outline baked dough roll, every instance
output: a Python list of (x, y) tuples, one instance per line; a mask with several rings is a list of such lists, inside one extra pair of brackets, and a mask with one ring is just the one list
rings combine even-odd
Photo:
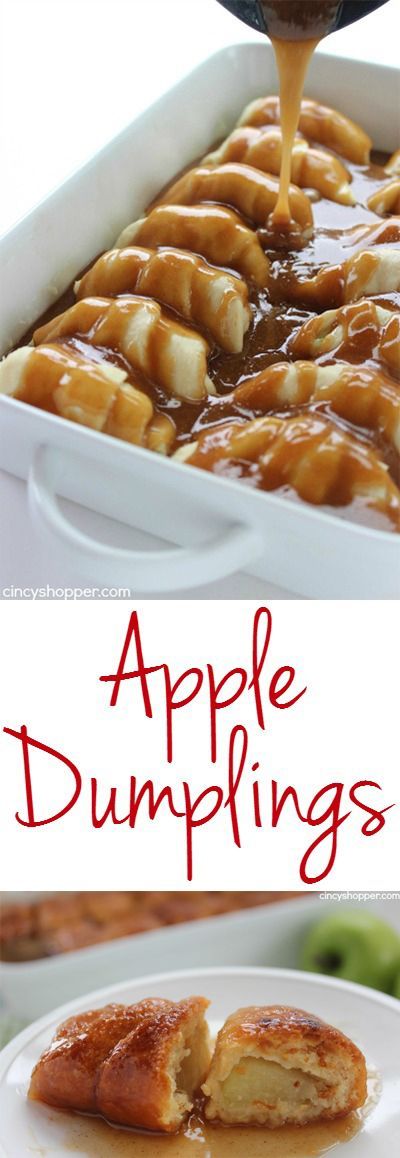
[[(297, 186), (316, 189), (323, 197), (342, 204), (352, 205), (356, 203), (349, 181), (349, 172), (338, 158), (323, 151), (311, 147), (304, 138), (296, 137), (292, 146), (291, 181)], [(229, 161), (246, 163), (264, 172), (280, 175), (282, 150), (282, 133), (280, 127), (260, 128), (252, 126), (242, 126), (233, 131), (217, 150), (204, 158), (204, 165), (219, 165)]]
[(189, 253), (171, 248), (160, 251), (136, 248), (123, 248), (110, 251), (99, 258), (91, 269), (75, 287), (78, 299), (93, 295), (110, 296), (132, 293), (148, 296), (174, 309), (187, 320), (207, 329), (222, 348), (228, 351), (237, 353), (242, 351), (244, 335), (248, 328), (251, 316), (246, 285), (243, 280), (224, 271), (212, 267), (199, 257)]
[(180, 461), (230, 477), (234, 468), (235, 477), (241, 474), (259, 488), (271, 491), (290, 487), (306, 502), (315, 505), (324, 504), (335, 507), (346, 507), (356, 499), (361, 499), (366, 507), (378, 512), (388, 520), (396, 531), (400, 531), (400, 491), (390, 477), (387, 466), (374, 450), (341, 429), (323, 415), (303, 413), (295, 417), (281, 418), (269, 415), (247, 421), (232, 421), (204, 431), (196, 441), (179, 449), (174, 456)]
[(81, 334), (91, 345), (115, 349), (121, 353), (134, 368), (141, 371), (169, 394), (191, 401), (199, 401), (215, 391), (207, 372), (208, 344), (200, 334), (172, 320), (164, 314), (158, 303), (141, 297), (123, 296), (116, 299), (98, 298), (88, 298), (78, 302), (63, 313), (35, 331), (33, 338), (35, 345)]
[(148, 216), (128, 225), (117, 239), (116, 246), (120, 248), (136, 243), (152, 246), (174, 246), (199, 254), (215, 265), (237, 270), (246, 280), (253, 281), (262, 288), (267, 283), (270, 264), (254, 231), (248, 228), (238, 214), (221, 206), (202, 205), (198, 206), (162, 205), (150, 212)]
[(205, 1110), (206, 1118), (229, 1124), (246, 1123), (276, 1128), (286, 1124), (301, 1125), (317, 1120), (338, 1118), (362, 1106), (367, 1097), (366, 1066), (363, 1054), (343, 1033), (307, 1012), (283, 1006), (253, 1007), (238, 1010), (229, 1017), (218, 1035), (216, 1047), (209, 1074), (203, 1089), (208, 1099)]
[[(306, 138), (330, 148), (353, 163), (364, 165), (369, 163), (372, 141), (360, 126), (338, 111), (313, 100), (303, 99), (301, 103), (301, 109), (298, 129)], [(280, 103), (277, 95), (256, 100), (247, 106), (237, 124), (242, 125), (252, 125), (258, 127), (280, 123)]]
[(400, 455), (400, 387), (385, 375), (364, 365), (357, 366), (339, 362), (326, 366), (318, 366), (309, 361), (300, 361), (293, 363), (276, 363), (253, 378), (240, 384), (234, 392), (233, 397), (237, 405), (264, 413), (274, 409), (318, 403), (325, 403), (329, 410), (356, 426), (363, 426), (384, 435)]
[(385, 172), (391, 175), (396, 176), (400, 176), (400, 148), (394, 152), (385, 166)]
[[(290, 341), (288, 347), (295, 358), (316, 359), (330, 355), (352, 362), (366, 362), (371, 359), (381, 360), (381, 351), (385, 349), (386, 330), (393, 317), (399, 316), (367, 299), (363, 299), (338, 309), (326, 311), (316, 317), (310, 319), (301, 327)], [(398, 352), (399, 370), (400, 374), (400, 347)]]
[(55, 413), (66, 419), (129, 442), (166, 454), (171, 450), (175, 437), (175, 426), (169, 416), (156, 412), (151, 400), (142, 390), (126, 381), (127, 373), (109, 363), (91, 361), (75, 350), (51, 344), (34, 347), (22, 347), (10, 353), (0, 365), (0, 393), (12, 395), (20, 400)]
[[(279, 180), (259, 171), (251, 166), (233, 162), (215, 167), (202, 166), (189, 171), (167, 190), (162, 199), (162, 203), (191, 205), (200, 202), (217, 202), (230, 206), (257, 226), (265, 226), (277, 203), (279, 191)], [(311, 204), (305, 193), (294, 185), (290, 185), (289, 190), (290, 207), (293, 218), (301, 227), (303, 231), (311, 231), (313, 220)]]
[(368, 198), (367, 203), (368, 208), (379, 215), (392, 214), (400, 214), (400, 178), (396, 177), (393, 181), (377, 190), (373, 195)]
[(205, 1018), (208, 1001), (202, 997), (192, 997), (177, 1003), (160, 999), (149, 999), (130, 1006), (113, 1005), (71, 1018), (59, 1027), (50, 1046), (41, 1057), (32, 1074), (29, 1097), (53, 1106), (102, 1115), (110, 1121), (127, 1126), (169, 1133), (176, 1131), (192, 1108), (194, 1095), (204, 1080), (210, 1064), (209, 1034)]
[(97, 1099), (104, 1117), (121, 1124), (170, 1133), (177, 1130), (192, 1109), (194, 1095), (200, 1088), (209, 1068), (211, 1054), (208, 1029), (204, 1015), (209, 1003), (204, 997), (193, 997), (177, 1003), (164, 1001), (143, 1003), (160, 1006), (151, 1010), (151, 1016), (140, 1023), (127, 1038), (119, 1043), (105, 1062), (99, 1075), (97, 1090)]

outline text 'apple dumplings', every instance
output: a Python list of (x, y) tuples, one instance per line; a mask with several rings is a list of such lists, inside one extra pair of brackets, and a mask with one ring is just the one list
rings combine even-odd
[[(352, 205), (356, 201), (349, 182), (349, 172), (337, 157), (311, 147), (304, 138), (296, 137), (293, 144), (291, 158), (291, 181), (297, 186), (316, 189), (327, 199), (346, 205)], [(279, 127), (261, 128), (245, 125), (233, 131), (217, 150), (204, 158), (204, 165), (218, 165), (228, 162), (240, 162), (279, 176), (281, 167), (282, 153), (282, 131)]]
[(383, 435), (400, 455), (400, 389), (398, 385), (378, 371), (364, 366), (352, 366), (339, 362), (325, 366), (319, 366), (310, 361), (298, 361), (294, 363), (275, 363), (258, 375), (239, 385), (234, 392), (235, 403), (239, 406), (264, 413), (284, 407), (298, 407), (308, 404), (325, 404), (327, 409), (355, 426), (362, 426)]
[(343, 1033), (305, 1011), (283, 1006), (252, 1007), (239, 1010), (230, 1016), (219, 1033), (209, 1074), (203, 1088), (207, 1098), (205, 1113), (207, 1118), (229, 1124), (247, 1123), (275, 1128), (289, 1124), (299, 1126), (315, 1121), (341, 1117), (362, 1106), (367, 1098), (366, 1064), (363, 1054)]
[(194, 443), (188, 444), (178, 450), (175, 455), (178, 460), (231, 478), (243, 478), (251, 485), (269, 491), (295, 492), (302, 500), (313, 505), (323, 504), (337, 508), (350, 508), (357, 499), (368, 509), (379, 514), (392, 529), (400, 531), (400, 492), (388, 473), (388, 468), (375, 451), (319, 414), (302, 413), (295, 417), (282, 418), (269, 415), (247, 421), (231, 421), (205, 430)]
[(150, 399), (143, 391), (127, 382), (126, 372), (107, 362), (93, 362), (75, 350), (49, 344), (38, 347), (22, 347), (12, 352), (0, 364), (0, 392), (47, 410), (72, 421), (131, 443), (166, 454), (171, 451), (175, 438), (175, 426), (169, 416), (157, 413)]
[(171, 246), (188, 250), (200, 255), (213, 264), (237, 271), (246, 281), (252, 281), (261, 288), (267, 284), (270, 264), (254, 231), (248, 228), (238, 214), (223, 206), (201, 205), (194, 206), (178, 205), (160, 205), (143, 218), (127, 226), (117, 238), (116, 247), (121, 248), (136, 244), (154, 247)]
[(291, 339), (288, 346), (291, 355), (297, 358), (323, 359), (335, 357), (350, 362), (366, 362), (373, 359), (396, 376), (400, 376), (400, 314), (384, 308), (367, 299), (334, 310), (330, 310), (308, 320)]
[[(341, 156), (358, 165), (366, 165), (369, 161), (372, 141), (360, 126), (338, 111), (313, 100), (302, 99), (298, 129), (307, 139), (332, 149)], [(269, 96), (254, 101), (246, 107), (238, 123), (240, 125), (251, 125), (257, 127), (280, 124), (280, 104), (278, 96)]]
[(199, 401), (215, 391), (207, 372), (208, 344), (201, 335), (164, 315), (159, 304), (146, 298), (126, 296), (114, 299), (100, 298), (84, 299), (34, 332), (34, 344), (82, 335), (89, 344), (106, 349), (110, 347), (123, 355), (133, 368), (141, 371), (169, 394), (191, 401)]
[(131, 1006), (112, 1005), (71, 1018), (59, 1027), (49, 1049), (44, 1052), (32, 1074), (29, 1097), (53, 1106), (72, 1109), (78, 1112), (100, 1114), (113, 1123), (165, 1133), (176, 1132), (192, 1108), (194, 1095), (198, 1091), (208, 1072), (210, 1061), (209, 1030), (204, 1016), (209, 1002), (204, 997), (191, 997), (177, 1003), (161, 999), (148, 999)]
[(249, 325), (251, 316), (246, 285), (242, 279), (212, 266), (193, 254), (168, 247), (160, 251), (132, 247), (113, 250), (101, 256), (94, 265), (75, 287), (78, 299), (93, 295), (110, 296), (132, 293), (148, 296), (172, 308), (187, 320), (207, 329), (220, 346), (230, 352), (242, 352), (243, 339)]
[[(257, 226), (265, 226), (277, 203), (279, 191), (279, 180), (248, 165), (233, 162), (213, 167), (202, 166), (186, 173), (163, 194), (162, 202), (191, 205), (200, 202), (217, 202), (231, 207)], [(313, 221), (311, 203), (305, 193), (294, 185), (290, 185), (289, 196), (292, 217), (306, 234), (311, 233)]]

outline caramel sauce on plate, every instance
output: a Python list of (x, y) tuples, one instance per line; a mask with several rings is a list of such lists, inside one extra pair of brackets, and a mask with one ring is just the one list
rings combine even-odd
[(67, 1114), (63, 1111), (52, 1111), (46, 1108), (46, 1113), (51, 1115), (51, 1121), (60, 1126), (60, 1142), (67, 1153), (92, 1158), (318, 1158), (357, 1136), (366, 1124), (369, 1116), (380, 1097), (381, 1081), (376, 1070), (370, 1067), (368, 1075), (368, 1098), (363, 1108), (335, 1121), (319, 1122), (300, 1127), (288, 1126), (273, 1130), (259, 1127), (213, 1125), (205, 1121), (200, 1100), (181, 1132), (172, 1136), (144, 1133), (114, 1127), (101, 1119)]
[[(201, 1114), (196, 1112), (192, 1114), (183, 1132), (172, 1136), (148, 1135), (116, 1129), (101, 1121), (81, 1120), (74, 1140), (71, 1136), (65, 1143), (69, 1153), (85, 1154), (85, 1158), (316, 1158), (330, 1151), (340, 1143), (350, 1141), (361, 1129), (361, 1119), (355, 1113), (333, 1122), (327, 1122), (301, 1127), (284, 1127), (274, 1130), (268, 1130), (261, 1127), (217, 1127), (205, 1122)], [(71, 1133), (75, 1134), (75, 1125)]]

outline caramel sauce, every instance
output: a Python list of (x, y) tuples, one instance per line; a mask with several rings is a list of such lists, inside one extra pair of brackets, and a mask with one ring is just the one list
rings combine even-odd
[(308, 66), (319, 39), (299, 41), (299, 40), (274, 39), (272, 41), (277, 63), (280, 83), (280, 100), (282, 140), (282, 153), (279, 196), (272, 217), (272, 224), (275, 229), (290, 226), (292, 220), (289, 199), (289, 187), (291, 176), (292, 149), (299, 121), (302, 96)]
[[(136, 1131), (113, 1126), (102, 1119), (45, 1108), (46, 1116), (59, 1132), (57, 1139), (63, 1151), (86, 1158), (317, 1158), (335, 1149), (342, 1143), (349, 1142), (364, 1129), (368, 1130), (368, 1120), (379, 1100), (381, 1092), (381, 1078), (374, 1067), (368, 1067), (368, 1096), (363, 1108), (334, 1121), (322, 1121), (299, 1127), (287, 1126), (276, 1129), (242, 1126), (227, 1127), (206, 1122), (200, 1098), (187, 1122), (179, 1133), (170, 1136)], [(46, 1158), (47, 1150), (39, 1151)]]
[(192, 1114), (183, 1132), (174, 1136), (147, 1135), (125, 1130), (116, 1129), (99, 1120), (81, 1119), (79, 1127), (72, 1129), (64, 1144), (70, 1153), (84, 1154), (86, 1158), (316, 1158), (330, 1151), (339, 1144), (350, 1141), (360, 1130), (363, 1120), (356, 1114), (351, 1114), (334, 1122), (324, 1122), (302, 1127), (283, 1127), (274, 1131), (257, 1127), (218, 1127), (205, 1122), (200, 1112)]

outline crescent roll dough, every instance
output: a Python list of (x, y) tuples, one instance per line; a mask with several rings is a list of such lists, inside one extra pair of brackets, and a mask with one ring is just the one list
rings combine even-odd
[(161, 205), (151, 211), (149, 215), (127, 226), (117, 239), (116, 246), (120, 248), (136, 243), (152, 246), (175, 246), (199, 254), (214, 264), (236, 270), (247, 280), (253, 281), (262, 288), (267, 282), (270, 264), (254, 231), (248, 228), (236, 213), (221, 206), (205, 206)]
[[(161, 201), (173, 204), (192, 204), (205, 201), (218, 202), (230, 206), (258, 226), (265, 226), (277, 203), (279, 191), (279, 181), (272, 177), (255, 169), (251, 166), (232, 162), (212, 168), (204, 166), (191, 170), (180, 178), (165, 194)], [(291, 184), (289, 192), (290, 207), (294, 220), (305, 230), (312, 226), (313, 220), (311, 205), (307, 196), (295, 186)]]
[(367, 506), (381, 513), (391, 522), (396, 530), (400, 531), (400, 491), (391, 479), (386, 466), (377, 453), (339, 428), (322, 415), (303, 413), (296, 417), (280, 418), (269, 415), (244, 422), (229, 421), (225, 424), (205, 430), (195, 443), (183, 446), (174, 456), (179, 460), (218, 473), (232, 475), (232, 466), (238, 467), (254, 485), (269, 491), (290, 487), (306, 502), (317, 505), (323, 504), (344, 507), (360, 497)]
[(53, 1106), (102, 1115), (110, 1121), (127, 1126), (168, 1133), (176, 1131), (192, 1108), (194, 1095), (207, 1075), (210, 1058), (209, 1036), (205, 1016), (208, 1003), (203, 997), (192, 997), (176, 1003), (160, 999), (148, 999), (131, 1006), (113, 1005), (72, 1018), (60, 1026), (49, 1048), (41, 1057), (32, 1074), (29, 1097)]
[[(348, 361), (366, 361), (371, 358), (387, 361), (387, 328), (395, 318), (398, 327), (400, 316), (377, 305), (368, 298), (335, 310), (329, 310), (307, 321), (294, 336), (290, 343), (290, 352), (297, 358), (307, 358), (316, 359), (330, 354)], [(397, 351), (398, 361), (398, 373), (400, 373), (400, 344)], [(396, 329), (396, 325), (391, 331), (392, 335)]]
[(154, 250), (135, 248), (113, 249), (99, 258), (91, 269), (76, 286), (78, 299), (93, 295), (111, 296), (127, 293), (136, 293), (151, 297), (171, 307), (188, 320), (206, 328), (213, 336), (221, 347), (231, 352), (242, 352), (244, 333), (248, 328), (251, 316), (246, 285), (243, 280), (228, 273), (212, 267), (196, 255), (174, 249), (165, 249), (160, 252)]
[[(291, 176), (292, 182), (301, 187), (311, 187), (318, 190), (322, 196), (340, 203), (350, 205), (355, 204), (355, 198), (349, 183), (349, 173), (338, 158), (311, 147), (305, 139), (296, 136), (292, 149)], [(280, 175), (282, 151), (282, 133), (280, 127), (260, 128), (252, 126), (245, 126), (235, 129), (216, 151), (204, 158), (204, 165), (219, 165), (225, 162), (242, 162), (268, 173)]]
[(207, 1118), (229, 1124), (245, 1123), (277, 1127), (287, 1124), (303, 1125), (313, 1121), (340, 1117), (363, 1105), (367, 1095), (365, 1060), (360, 1050), (343, 1033), (302, 1010), (282, 1006), (252, 1007), (238, 1010), (229, 1017), (218, 1035), (215, 1052), (208, 1077), (202, 1088), (208, 1098), (205, 1111)]
[(345, 303), (356, 301), (365, 296), (370, 296), (374, 294), (387, 293), (400, 290), (400, 250), (387, 247), (386, 249), (362, 250), (352, 257), (345, 263), (344, 270), (345, 277), (344, 298)]
[(367, 201), (368, 208), (380, 215), (391, 213), (400, 214), (400, 178), (396, 178), (386, 186), (377, 190)]
[(328, 366), (318, 366), (306, 360), (293, 363), (277, 363), (269, 367), (258, 375), (237, 387), (233, 396), (238, 405), (265, 412), (285, 406), (299, 406), (308, 403), (326, 403), (332, 411), (349, 422), (383, 433), (400, 455), (400, 387), (382, 374), (365, 366), (355, 366), (337, 362)]
[(340, 265), (323, 267), (312, 278), (293, 278), (288, 281), (286, 288), (288, 299), (295, 302), (304, 302), (319, 309), (323, 306), (339, 306), (343, 304), (356, 302), (365, 296), (400, 291), (400, 250), (389, 247), (383, 249), (359, 250)]
[[(306, 138), (332, 149), (340, 155), (357, 164), (368, 164), (372, 145), (372, 141), (360, 126), (338, 111), (307, 98), (301, 101), (301, 110), (298, 129)], [(239, 121), (239, 125), (252, 125), (257, 127), (280, 123), (280, 105), (278, 96), (270, 96), (256, 100), (247, 106)]]
[(80, 334), (92, 345), (110, 347), (121, 353), (135, 369), (140, 370), (169, 393), (191, 401), (197, 401), (216, 391), (207, 373), (208, 345), (204, 338), (195, 331), (183, 326), (164, 315), (158, 303), (139, 297), (121, 297), (114, 300), (105, 298), (88, 298), (78, 302), (65, 312), (34, 332), (34, 343), (38, 344)]
[(126, 382), (127, 373), (108, 363), (91, 362), (77, 351), (49, 344), (36, 347), (22, 347), (10, 353), (0, 365), (0, 392), (12, 395), (20, 400), (51, 411), (70, 420), (129, 442), (166, 454), (171, 449), (175, 436), (175, 426), (169, 416), (157, 413), (150, 398), (141, 390)]
[(385, 171), (390, 174), (394, 176), (400, 176), (400, 148), (394, 152), (385, 166)]

